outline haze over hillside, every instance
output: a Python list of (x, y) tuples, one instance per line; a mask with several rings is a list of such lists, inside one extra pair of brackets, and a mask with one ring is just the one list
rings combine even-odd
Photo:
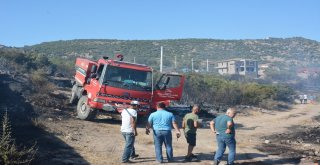
[(127, 61), (133, 61), (133, 57), (135, 57), (137, 61), (153, 65), (155, 62), (153, 58), (158, 58), (160, 53), (160, 46), (164, 47), (165, 64), (172, 65), (174, 56), (179, 60), (184, 59), (180, 65), (184, 65), (193, 58), (199, 61), (208, 59), (213, 61), (231, 58), (249, 58), (263, 61), (267, 57), (272, 57), (283, 58), (287, 60), (297, 60), (297, 62), (308, 62), (319, 63), (320, 59), (320, 43), (316, 41), (298, 37), (292, 38), (275, 38), (248, 40), (227, 40), (205, 39), (183, 39), (161, 40), (122, 40), (100, 39), (85, 39), (61, 41), (45, 42), (37, 45), (22, 47), (28, 51), (35, 51), (42, 54), (52, 56), (83, 56), (99, 58), (102, 54), (112, 56), (115, 54), (120, 53), (125, 55)]

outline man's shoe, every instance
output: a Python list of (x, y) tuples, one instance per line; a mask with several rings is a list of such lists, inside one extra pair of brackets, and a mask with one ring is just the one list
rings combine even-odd
[(129, 158), (133, 160), (134, 160), (138, 158), (140, 156), (137, 154), (133, 155)]
[(219, 165), (219, 161), (215, 160), (213, 161), (213, 165)]
[(129, 163), (127, 164), (131, 163), (135, 163), (129, 160), (126, 161), (122, 161), (121, 163), (125, 164)]
[(191, 154), (192, 159), (193, 158), (197, 158), (197, 156), (193, 154)]
[(165, 162), (161, 161), (157, 161), (159, 160), (155, 161), (160, 164), (163, 164)]
[(191, 160), (198, 161), (200, 161), (196, 155), (193, 154), (189, 157), (191, 157)]
[(190, 156), (186, 156), (184, 160), (186, 162), (191, 162), (192, 161), (192, 157)]

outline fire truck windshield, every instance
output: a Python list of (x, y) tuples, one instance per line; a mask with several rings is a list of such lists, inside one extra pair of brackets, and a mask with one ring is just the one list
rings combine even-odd
[(150, 71), (143, 71), (126, 68), (123, 68), (109, 65), (107, 67), (104, 79), (104, 83), (108, 84), (108, 86), (132, 90), (143, 91), (151, 91), (152, 89), (152, 72)]

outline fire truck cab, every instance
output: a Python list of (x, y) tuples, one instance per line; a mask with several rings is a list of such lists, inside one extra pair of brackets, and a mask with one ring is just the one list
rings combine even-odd
[(124, 108), (127, 108), (132, 100), (140, 101), (140, 107), (138, 111), (138, 115), (143, 116), (147, 115), (156, 108), (156, 104), (159, 102), (165, 102), (168, 106), (171, 100), (180, 100), (182, 94), (185, 77), (183, 75), (175, 74), (162, 74), (157, 82), (154, 84), (154, 72), (152, 68), (145, 65), (126, 62), (122, 61), (123, 57), (122, 55), (118, 55), (119, 60), (108, 59), (108, 57), (105, 57), (96, 61), (83, 58), (77, 58), (75, 66), (76, 71), (74, 84), (72, 90), (72, 94), (70, 99), (70, 103), (77, 103), (77, 112), (78, 118), (85, 120), (90, 120), (94, 119), (98, 111), (113, 114), (120, 114)]

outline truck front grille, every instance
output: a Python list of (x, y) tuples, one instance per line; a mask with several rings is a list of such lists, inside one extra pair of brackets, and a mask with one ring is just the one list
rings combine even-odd
[(150, 100), (151, 99), (137, 98), (131, 97), (121, 96), (108, 94), (100, 93), (99, 95), (101, 96), (114, 98), (128, 100), (135, 100), (141, 102), (148, 102), (149, 104)]

